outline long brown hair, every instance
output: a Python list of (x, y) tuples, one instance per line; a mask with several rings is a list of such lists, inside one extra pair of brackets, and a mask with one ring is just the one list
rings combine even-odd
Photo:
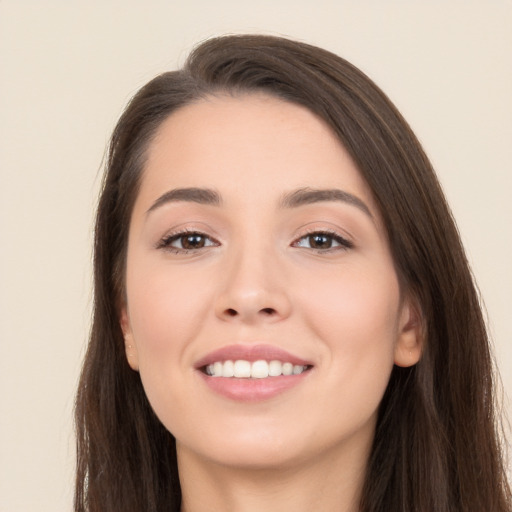
[(127, 365), (118, 314), (124, 299), (124, 272), (130, 216), (144, 166), (146, 150), (159, 126), (173, 111), (196, 100), (219, 93), (234, 94), (261, 91), (305, 106), (325, 120), (353, 158), (372, 191), (384, 220), (401, 286), (416, 297), (424, 317), (424, 344), (422, 360), (413, 368), (394, 368), (380, 409), (374, 443), (367, 470), (360, 508), (362, 512), (510, 512), (510, 492), (503, 463), (494, 400), (494, 369), (478, 294), (451, 214), (433, 170), (412, 130), (382, 91), (358, 69), (340, 57), (313, 46), (281, 38), (251, 35), (222, 37), (202, 43), (191, 55), (182, 70), (158, 75), (135, 95), (120, 119), (111, 139), (96, 222), (94, 256), (94, 317), (76, 402), (78, 455), (75, 506), (76, 512), (156, 512), (180, 510), (181, 497), (174, 438), (156, 418), (144, 394), (140, 379)]

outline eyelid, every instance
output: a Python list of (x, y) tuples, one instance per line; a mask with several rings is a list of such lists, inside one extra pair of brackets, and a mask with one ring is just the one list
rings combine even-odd
[[(197, 252), (206, 249), (210, 247), (219, 246), (220, 242), (214, 237), (203, 230), (190, 227), (180, 228), (169, 231), (156, 242), (155, 249), (167, 250), (176, 253), (185, 254), (189, 252)], [(190, 249), (181, 248), (172, 246), (171, 243), (178, 239), (189, 235), (198, 235), (213, 242), (213, 243), (205, 247), (202, 247)]]
[(313, 228), (310, 228), (304, 231), (298, 236), (294, 240), (291, 245), (298, 248), (298, 242), (305, 238), (316, 234), (323, 235), (327, 235), (340, 244), (339, 246), (326, 249), (322, 249), (310, 248), (312, 250), (325, 253), (325, 252), (341, 250), (346, 250), (354, 248), (354, 244), (348, 237), (341, 234), (337, 230), (330, 228), (326, 228), (317, 227)]
[[(166, 250), (180, 254), (185, 254), (191, 252), (198, 252), (213, 247), (217, 247), (222, 245), (218, 237), (211, 234), (211, 228), (193, 226), (180, 226), (166, 232), (154, 245), (155, 249), (162, 250)], [(330, 237), (340, 245), (324, 249), (311, 247), (310, 250), (322, 253), (351, 249), (355, 246), (350, 235), (340, 233), (344, 230), (329, 227), (316, 225), (317, 226), (305, 225), (301, 230), (297, 230), (296, 235), (290, 245), (293, 247), (298, 247), (298, 243), (305, 238), (316, 234)], [(198, 235), (205, 238), (211, 243), (202, 247), (185, 249), (171, 245), (175, 240), (188, 235)]]

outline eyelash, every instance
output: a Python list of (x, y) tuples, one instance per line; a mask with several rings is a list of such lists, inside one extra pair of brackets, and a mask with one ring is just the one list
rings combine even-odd
[[(176, 233), (172, 233), (165, 236), (157, 243), (156, 248), (166, 250), (176, 254), (186, 254), (192, 251), (199, 251), (209, 247), (220, 246), (219, 242), (211, 237), (201, 232), (192, 230), (186, 230)], [(325, 230), (312, 230), (295, 240), (291, 245), (293, 247), (302, 247), (320, 253), (332, 252), (341, 250), (345, 251), (354, 247), (353, 243), (333, 231)], [(325, 248), (305, 247), (300, 245), (300, 241), (308, 239), (311, 244), (311, 237), (325, 237), (332, 244), (334, 241), (338, 246)], [(188, 237), (196, 237), (201, 238), (204, 244), (200, 247), (183, 248), (183, 240)], [(181, 247), (175, 247), (171, 245), (182, 238)]]
[[(193, 230), (186, 230), (176, 233), (172, 233), (165, 236), (157, 243), (156, 248), (159, 249), (163, 249), (171, 252), (175, 254), (186, 254), (192, 251), (198, 251), (206, 248), (220, 245), (218, 241), (207, 235), (201, 232)], [(201, 247), (185, 248), (183, 246), (183, 240), (188, 237), (188, 238), (195, 237), (193, 236), (202, 238), (205, 244), (208, 244)], [(171, 245), (182, 238), (181, 247), (175, 247)]]
[(354, 244), (334, 231), (326, 230), (313, 230), (305, 234), (304, 234), (294, 242), (293, 241), (292, 246), (296, 247), (300, 247), (299, 243), (303, 240), (308, 239), (312, 237), (318, 236), (323, 237), (330, 239), (331, 243), (336, 242), (339, 246), (324, 248), (306, 247), (306, 249), (312, 250), (321, 253), (332, 252), (341, 250), (343, 251), (354, 248)]

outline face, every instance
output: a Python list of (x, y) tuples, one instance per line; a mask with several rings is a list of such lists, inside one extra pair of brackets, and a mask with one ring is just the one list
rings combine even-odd
[(382, 222), (369, 189), (346, 151), (327, 126), (306, 108), (263, 95), (217, 97), (191, 104), (172, 114), (162, 125), (150, 147), (130, 225), (126, 274), (126, 304), (121, 316), (129, 364), (138, 372), (155, 413), (177, 440), (178, 457), (192, 457), (228, 465), (262, 467), (302, 463), (327, 457), (359, 457), (368, 452), (374, 433), (377, 409), (394, 363), (407, 367), (418, 361), (420, 348), (414, 311), (407, 297), (401, 292)]

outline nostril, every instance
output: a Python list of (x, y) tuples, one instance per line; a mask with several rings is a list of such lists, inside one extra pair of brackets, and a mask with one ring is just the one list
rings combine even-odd
[(267, 308), (256, 309), (256, 308), (245, 311), (242, 307), (239, 311), (239, 309), (229, 308), (224, 309), (222, 314), (224, 319), (231, 318), (236, 319), (234, 318), (240, 317), (247, 320), (253, 318), (253, 314), (260, 315), (261, 317), (270, 318), (268, 319), (278, 316), (278, 310), (271, 307), (265, 307)]

